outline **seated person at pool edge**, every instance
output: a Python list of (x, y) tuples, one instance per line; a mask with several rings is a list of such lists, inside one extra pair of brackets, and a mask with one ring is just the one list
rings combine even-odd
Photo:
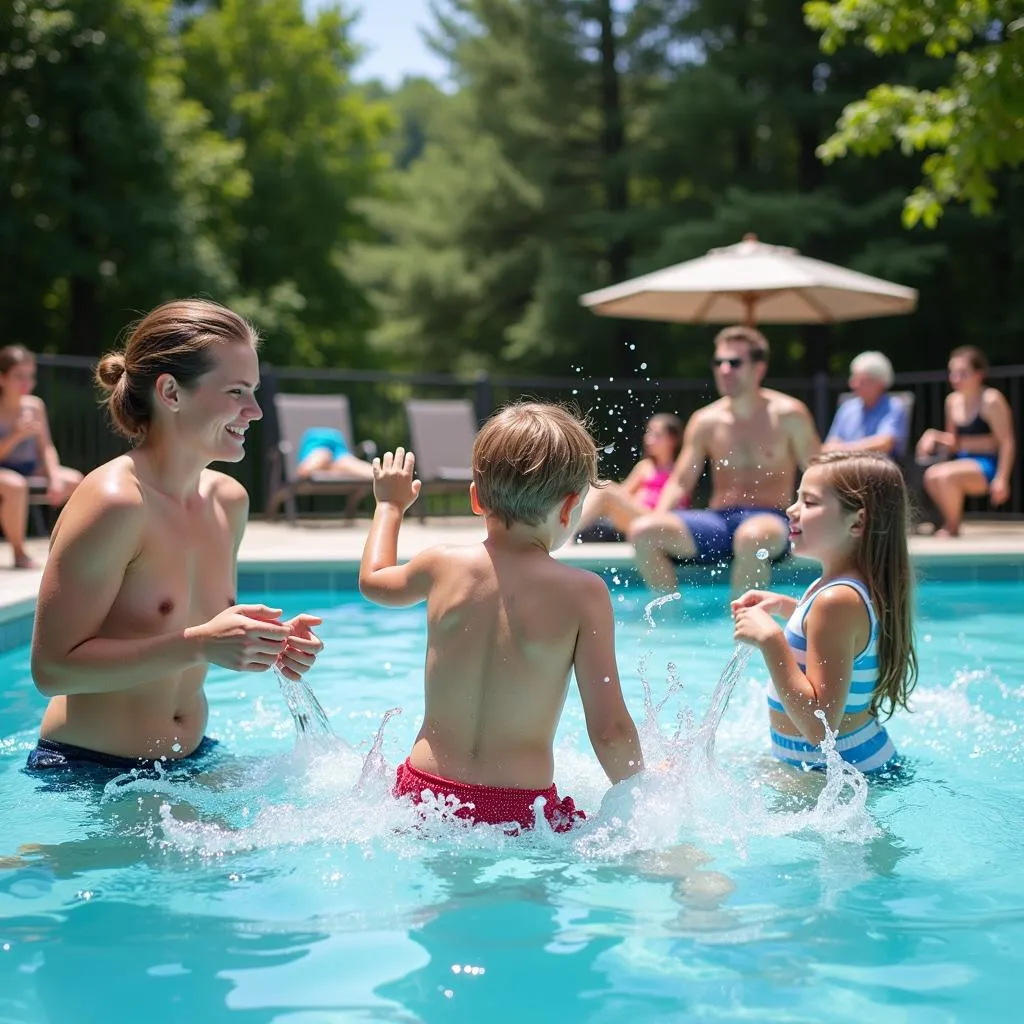
[(470, 497), (474, 512), (484, 517), (488, 536), (481, 544), (437, 546), (421, 552), (404, 565), (397, 564), (397, 541), (404, 513), (420, 493), (412, 454), (399, 449), (373, 461), (376, 509), (363, 553), (359, 582), (362, 595), (381, 605), (406, 606), (425, 601), (428, 628), (424, 719), (407, 761), (399, 768), (393, 793), (418, 801), (424, 790), (468, 804), (457, 815), (480, 823), (534, 825), (533, 803), (543, 797), (545, 816), (555, 830), (566, 831), (581, 814), (569, 797), (560, 801), (553, 782), (553, 740), (567, 694), (570, 674), (575, 672), (592, 747), (612, 784), (640, 772), (643, 762), (637, 730), (623, 700), (615, 658), (613, 610), (607, 586), (599, 575), (558, 562), (549, 553), (573, 536), (587, 488), (596, 482), (597, 448), (584, 426), (564, 409), (544, 404), (512, 405), (490, 419), (478, 433), (473, 449)]
[(13, 550), (15, 568), (37, 568), (24, 547), (27, 530), (30, 489), (29, 478), (38, 477), (46, 480), (48, 503), (55, 508), (62, 506), (82, 479), (82, 474), (69, 467), (62, 466), (51, 437), (46, 407), (42, 399), (32, 393), (36, 383), (36, 360), (32, 353), (19, 344), (0, 347), (0, 525)]
[(924, 487), (944, 519), (935, 536), (956, 537), (959, 533), (965, 496), (988, 496), (995, 507), (1004, 504), (1010, 497), (1010, 478), (1016, 455), (1016, 443), (1012, 408), (999, 390), (984, 384), (988, 363), (982, 351), (972, 345), (954, 349), (949, 358), (948, 373), (952, 390), (945, 400), (945, 430), (927, 429), (919, 440), (916, 452), (917, 461), (928, 466), (924, 473)]
[(96, 371), (114, 425), (136, 446), (92, 471), (73, 493), (55, 528), (39, 591), (30, 665), (36, 687), (49, 699), (36, 748), (28, 755), (28, 771), (63, 771), (85, 779), (106, 778), (161, 760), (198, 766), (214, 744), (204, 736), (208, 716), (204, 684), (211, 663), (236, 671), (264, 672), (273, 665), (295, 680), (310, 668), (322, 646), (310, 629), (320, 619), (302, 614), (282, 623), (280, 609), (236, 604), (236, 558), (247, 520), (248, 496), (237, 480), (206, 468), (213, 461), (239, 462), (245, 455), (245, 429), (263, 415), (254, 397), (259, 379), (256, 333), (242, 318), (215, 303), (189, 299), (159, 306), (136, 325), (123, 351), (102, 357)]
[(300, 439), (296, 475), (301, 478), (309, 477), (315, 473), (328, 473), (346, 477), (369, 480), (373, 478), (371, 464), (359, 458), (350, 451), (342, 433), (338, 429), (317, 427), (306, 430)]
[[(662, 491), (672, 475), (672, 470), (682, 446), (683, 427), (677, 416), (667, 413), (658, 413), (651, 418), (646, 429), (643, 443), (644, 455), (621, 484), (610, 482), (600, 487), (590, 488), (585, 499), (578, 529), (581, 533), (600, 519), (607, 519), (619, 533), (625, 533), (630, 523), (656, 506)], [(688, 495), (680, 499), (680, 508), (688, 505)]]
[(876, 451), (898, 460), (903, 456), (909, 428), (905, 406), (888, 394), (894, 376), (891, 362), (882, 352), (868, 351), (855, 356), (850, 365), (849, 388), (854, 395), (839, 406), (822, 448), (822, 452), (845, 451)]
[[(656, 510), (632, 523), (627, 533), (635, 548), (638, 569), (651, 589), (670, 591), (676, 587), (677, 573), (673, 559), (693, 559), (714, 565), (732, 559), (732, 586), (735, 593), (766, 581), (770, 573), (770, 560), (756, 557), (764, 549), (773, 560), (787, 551), (788, 523), (784, 512), (794, 493), (798, 467), (803, 468), (821, 445), (807, 406), (795, 398), (761, 386), (767, 367), (769, 344), (760, 331), (743, 325), (720, 330), (714, 342), (713, 373), (720, 399), (696, 411), (688, 421), (673, 477), (663, 490)], [(703, 472), (706, 459), (710, 461), (712, 490), (708, 510), (676, 509), (682, 495), (691, 494)]]

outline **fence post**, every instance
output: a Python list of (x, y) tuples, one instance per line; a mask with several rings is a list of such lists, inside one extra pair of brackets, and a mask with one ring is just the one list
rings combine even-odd
[(813, 375), (813, 412), (816, 425), (820, 436), (824, 438), (830, 425), (829, 406), (829, 379), (827, 373), (820, 371)]
[(474, 390), (475, 394), (474, 403), (478, 423), (482, 424), (493, 412), (493, 388), (491, 379), (487, 371), (480, 371), (475, 376)]
[(260, 379), (261, 383), (260, 404), (264, 414), (260, 427), (261, 453), (261, 507), (257, 510), (263, 514), (269, 506), (275, 484), (273, 477), (273, 456), (278, 438), (278, 428), (276, 410), (274, 399), (278, 389), (278, 382), (274, 366), (269, 363), (260, 363)]

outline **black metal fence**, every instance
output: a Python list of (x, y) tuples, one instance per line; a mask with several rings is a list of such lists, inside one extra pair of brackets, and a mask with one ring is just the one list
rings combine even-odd
[[(463, 398), (472, 401), (480, 422), (506, 402), (523, 396), (574, 404), (589, 417), (602, 451), (602, 474), (621, 478), (637, 460), (646, 421), (655, 412), (673, 412), (684, 419), (715, 396), (711, 379), (657, 378), (653, 375), (636, 378), (548, 377), (507, 377), (483, 374), (468, 379), (444, 374), (406, 374), (381, 371), (325, 370), (263, 365), (261, 401), (267, 418), (250, 428), (249, 455), (241, 464), (219, 466), (238, 478), (250, 491), (253, 513), (260, 513), (265, 505), (270, 449), (276, 437), (271, 398), (274, 392), (345, 393), (350, 401), (357, 440), (373, 439), (382, 451), (410, 441), (403, 405), (407, 398)], [(81, 357), (40, 355), (38, 392), (48, 406), (54, 440), (63, 462), (85, 472), (128, 448), (110, 429), (92, 384), (93, 360)], [(897, 374), (894, 389), (914, 391), (915, 397), (911, 443), (929, 426), (941, 427), (948, 385), (944, 370)], [(820, 375), (812, 378), (768, 378), (765, 384), (798, 397), (807, 404), (824, 436), (847, 380)], [(987, 375), (990, 383), (1004, 392), (1013, 410), (1018, 440), (1024, 435), (1023, 365), (991, 368)], [(1024, 516), (1024, 482), (1019, 454), (1014, 467), (1011, 502), (996, 511), (976, 503), (975, 510), (1005, 518)], [(331, 499), (316, 498), (313, 507), (329, 508)]]

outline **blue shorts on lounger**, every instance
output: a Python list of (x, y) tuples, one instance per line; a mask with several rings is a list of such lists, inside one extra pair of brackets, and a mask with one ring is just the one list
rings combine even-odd
[(696, 549), (694, 561), (700, 564), (715, 564), (731, 561), (733, 552), (733, 538), (740, 524), (749, 518), (761, 515), (773, 515), (780, 523), (788, 537), (788, 518), (776, 508), (746, 507), (728, 507), (719, 509), (691, 509), (679, 510), (676, 514), (680, 521), (691, 533)]
[(297, 458), (300, 463), (316, 450), (327, 449), (330, 453), (332, 460), (336, 460), (345, 455), (350, 454), (350, 450), (341, 432), (332, 428), (310, 428), (303, 433), (300, 443)]

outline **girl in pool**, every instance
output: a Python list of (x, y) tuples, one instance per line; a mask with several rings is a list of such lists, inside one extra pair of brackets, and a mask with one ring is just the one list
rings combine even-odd
[[(904, 707), (918, 675), (911, 620), (911, 572), (907, 539), (909, 520), (907, 491), (899, 467), (882, 454), (845, 452), (817, 456), (808, 463), (794, 504), (787, 510), (793, 552), (821, 562), (822, 574), (799, 599), (762, 591), (749, 591), (732, 603), (736, 640), (759, 647), (769, 671), (768, 697), (772, 751), (779, 760), (801, 767), (824, 768), (825, 757), (820, 748), (826, 730), (815, 712), (823, 711), (840, 756), (865, 774), (889, 767), (897, 752), (878, 716), (890, 717), (897, 707)], [(772, 616), (786, 618), (784, 628)]]
[[(666, 413), (657, 413), (648, 423), (644, 437), (644, 455), (622, 483), (609, 483), (601, 487), (591, 488), (585, 500), (580, 520), (579, 531), (585, 530), (600, 519), (607, 519), (617, 531), (624, 534), (634, 520), (655, 508), (662, 491), (670, 478), (682, 446), (683, 425), (677, 416)], [(685, 507), (688, 503), (685, 498), (679, 507)]]
[(944, 519), (936, 536), (958, 536), (965, 496), (989, 496), (993, 505), (1003, 505), (1010, 496), (1010, 476), (1015, 456), (1015, 440), (1012, 411), (1004, 395), (996, 389), (985, 385), (985, 374), (988, 368), (987, 358), (977, 347), (965, 346), (954, 350), (949, 357), (948, 374), (952, 390), (945, 400), (945, 430), (927, 429), (916, 446), (918, 462), (934, 462), (924, 472), (924, 486)]

